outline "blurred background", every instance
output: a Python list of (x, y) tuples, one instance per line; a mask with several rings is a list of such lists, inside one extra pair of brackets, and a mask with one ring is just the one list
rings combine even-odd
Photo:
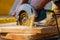
[(8, 15), (9, 12), (14, 2), (14, 0), (0, 0), (0, 16), (4, 16)]

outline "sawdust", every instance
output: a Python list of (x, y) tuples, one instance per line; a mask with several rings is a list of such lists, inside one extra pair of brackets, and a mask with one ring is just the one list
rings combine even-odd
[[(46, 24), (50, 26), (56, 26), (56, 21), (53, 14), (52, 13), (52, 18), (48, 20), (47, 20)], [(60, 15), (56, 15), (57, 19), (58, 25), (60, 25)], [(60, 9), (54, 9), (55, 14), (60, 14)]]
[[(60, 14), (60, 3), (55, 4), (54, 2), (52, 5), (52, 10), (54, 10), (55, 14)], [(47, 20), (46, 24), (50, 26), (56, 26), (56, 22), (53, 16), (51, 19)], [(60, 26), (60, 15), (57, 15), (58, 26), (59, 24)]]
[[(46, 22), (47, 25), (52, 26), (56, 26), (56, 22), (54, 18), (52, 18)], [(58, 25), (60, 25), (60, 17), (57, 18)]]
[(32, 27), (34, 22), (35, 15), (34, 14), (26, 21), (26, 25)]

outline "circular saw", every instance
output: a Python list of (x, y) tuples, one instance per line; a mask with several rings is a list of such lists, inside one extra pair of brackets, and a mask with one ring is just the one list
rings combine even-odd
[(17, 24), (23, 26), (33, 26), (34, 22), (34, 19), (37, 15), (35, 10), (28, 4), (24, 4), (20, 6), (16, 12), (16, 15), (15, 16), (17, 20)]

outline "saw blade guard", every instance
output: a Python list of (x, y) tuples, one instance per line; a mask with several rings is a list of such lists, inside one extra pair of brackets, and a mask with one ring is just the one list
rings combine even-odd
[(32, 26), (33, 25), (34, 17), (37, 17), (36, 11), (35, 11), (33, 7), (32, 7), (28, 4), (22, 4), (18, 9), (16, 12), (16, 15), (15, 16), (17, 20), (17, 24), (19, 25), (26, 26)]

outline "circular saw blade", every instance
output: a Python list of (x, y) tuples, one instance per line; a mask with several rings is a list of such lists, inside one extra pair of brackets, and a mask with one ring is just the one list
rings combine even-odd
[[(28, 4), (22, 4), (18, 9), (16, 12), (16, 15), (15, 16), (17, 20), (18, 25), (26, 26), (32, 26), (34, 21), (34, 19), (37, 15), (36, 12), (33, 7), (32, 7)], [(24, 25), (22, 25), (22, 24), (23, 24)]]
[(33, 13), (29, 19), (28, 13), (25, 12), (23, 13), (19, 16), (18, 23), (18, 25), (25, 26), (33, 26), (34, 20), (35, 15)]

